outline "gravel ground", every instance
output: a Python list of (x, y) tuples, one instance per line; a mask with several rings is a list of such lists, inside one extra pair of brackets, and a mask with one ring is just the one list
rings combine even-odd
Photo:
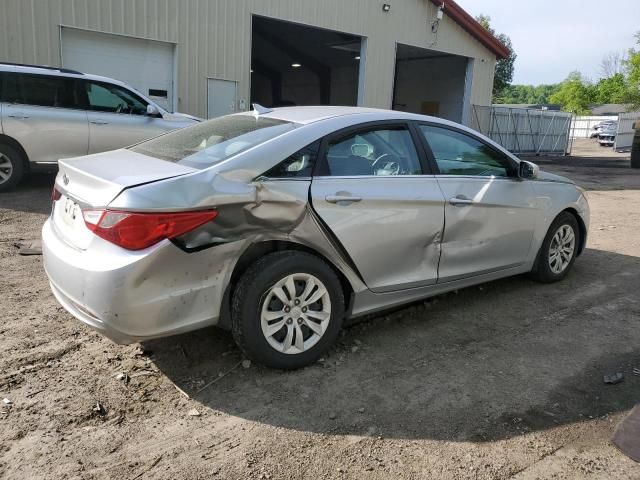
[[(74, 320), (52, 298), (39, 256), (19, 257), (14, 243), (37, 238), (48, 211), (51, 176), (37, 176), (14, 192), (0, 195), (0, 256), (2, 320), (0, 324), (0, 397), (12, 400), (12, 406), (0, 402), (0, 478), (255, 479), (331, 478), (414, 479), (528, 479), (551, 478), (640, 479), (640, 467), (616, 450), (609, 441), (615, 427), (640, 398), (640, 377), (631, 372), (640, 365), (640, 295), (640, 172), (628, 169), (628, 158), (584, 142), (574, 145), (574, 156), (557, 159), (535, 157), (544, 169), (570, 176), (587, 188), (593, 214), (588, 248), (563, 283), (539, 285), (521, 276), (459, 291), (371, 319), (345, 330), (338, 345), (318, 364), (296, 372), (274, 371), (245, 363), (228, 333), (213, 329), (133, 346), (116, 346)], [(602, 375), (619, 371), (626, 377), (619, 385), (603, 385)]]

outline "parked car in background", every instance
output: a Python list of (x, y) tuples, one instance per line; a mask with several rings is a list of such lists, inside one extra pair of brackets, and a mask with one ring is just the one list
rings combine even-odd
[(618, 127), (618, 123), (615, 122), (604, 125), (599, 131), (597, 139), (598, 143), (602, 146), (614, 146)]
[(61, 160), (54, 191), (52, 213), (42, 229), (44, 265), (57, 300), (74, 316), (117, 342), (126, 343), (170, 335), (212, 325), (230, 328), (238, 345), (251, 359), (276, 368), (297, 368), (315, 361), (334, 343), (344, 320), (498, 278), (529, 272), (541, 282), (555, 282), (566, 276), (585, 245), (589, 221), (589, 208), (583, 190), (564, 177), (541, 172), (536, 165), (520, 159), (483, 135), (451, 121), (404, 112), (347, 107), (295, 107), (270, 110), (257, 106), (255, 111), (221, 117), (123, 149), (76, 159)]
[(80, 156), (125, 147), (168, 131), (191, 125), (201, 120), (189, 115), (168, 112), (148, 98), (123, 82), (109, 78), (58, 68), (0, 63), (0, 191), (13, 187), (30, 171), (55, 166), (59, 159)]
[(614, 123), (618, 123), (614, 120), (605, 120), (593, 126), (593, 130), (590, 135), (590, 138), (597, 138), (600, 132), (607, 126)]

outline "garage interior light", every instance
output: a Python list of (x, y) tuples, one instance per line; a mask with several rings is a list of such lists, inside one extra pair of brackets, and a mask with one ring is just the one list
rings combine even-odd
[(361, 57), (358, 55), (353, 58), (356, 60), (360, 60)]
[(291, 66), (293, 68), (298, 68), (302, 66), (301, 64), (297, 63), (292, 63)]

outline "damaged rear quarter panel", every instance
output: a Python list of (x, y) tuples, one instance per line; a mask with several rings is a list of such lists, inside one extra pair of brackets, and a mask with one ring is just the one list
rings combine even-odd
[(310, 179), (276, 179), (256, 180), (248, 182), (233, 177), (244, 177), (236, 171), (222, 172), (204, 170), (198, 174), (175, 178), (125, 191), (109, 207), (131, 210), (133, 205), (142, 210), (184, 210), (190, 205), (192, 209), (212, 208), (220, 212), (214, 220), (177, 239), (178, 244), (188, 250), (207, 249), (215, 250), (219, 244), (242, 242), (244, 247), (232, 261), (224, 277), (228, 281), (242, 252), (252, 244), (276, 240), (292, 242), (310, 248), (323, 256), (346, 277), (354, 291), (361, 291), (367, 288), (340, 249), (326, 233), (309, 205)]

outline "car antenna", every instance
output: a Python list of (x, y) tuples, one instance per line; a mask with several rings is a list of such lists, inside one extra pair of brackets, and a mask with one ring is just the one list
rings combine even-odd
[(256, 115), (260, 115), (269, 113), (273, 112), (273, 109), (268, 108), (261, 105), (257, 103), (253, 103), (252, 105), (254, 110), (254, 114)]

